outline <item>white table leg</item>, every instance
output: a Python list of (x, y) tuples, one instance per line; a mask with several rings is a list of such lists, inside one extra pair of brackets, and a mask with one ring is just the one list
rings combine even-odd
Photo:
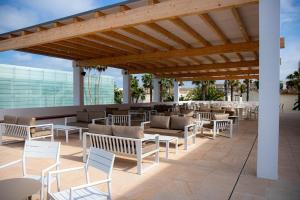
[(167, 141), (166, 144), (166, 159), (168, 159), (169, 151), (169, 141)]
[(65, 130), (66, 138), (66, 143), (68, 143), (68, 137), (69, 131), (67, 130)]
[(175, 150), (175, 154), (177, 154), (178, 150), (178, 138), (176, 138), (176, 145)]
[(79, 131), (79, 139), (82, 140), (82, 128), (80, 128)]

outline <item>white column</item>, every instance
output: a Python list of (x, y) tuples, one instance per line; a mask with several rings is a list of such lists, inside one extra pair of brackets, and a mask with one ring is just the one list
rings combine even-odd
[(73, 104), (76, 105), (80, 105), (80, 106), (84, 105), (84, 78), (83, 73), (82, 75), (83, 69), (81, 68), (76, 66), (76, 61), (73, 61), (72, 66), (73, 64)]
[(160, 102), (160, 85), (159, 83), (160, 79), (154, 76), (153, 77), (152, 81), (153, 87), (153, 94), (152, 92), (153, 97), (152, 102)]
[(273, 179), (278, 179), (278, 152), (279, 130), (279, 82), (280, 48), (279, 44), (280, 38), (280, 0), (259, 0), (259, 59), (260, 63), (259, 70), (259, 112), (258, 135), (257, 164), (257, 176), (262, 178)]
[(174, 102), (177, 103), (179, 102), (179, 98), (180, 94), (179, 89), (179, 85), (178, 81), (174, 80), (174, 84), (173, 82), (174, 88)]
[(123, 80), (123, 103), (126, 104), (130, 103), (130, 75), (129, 75), (127, 70), (122, 70)]

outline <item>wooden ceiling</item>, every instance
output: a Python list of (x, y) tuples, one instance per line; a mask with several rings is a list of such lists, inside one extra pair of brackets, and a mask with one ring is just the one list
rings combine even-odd
[(102, 65), (124, 69), (132, 74), (141, 73), (152, 73), (159, 77), (168, 77), (180, 80), (212, 80), (258, 78), (259, 71), (258, 64), (258, 0), (228, 0), (224, 1), (214, 0), (138, 0), (134, 1), (128, 1), (79, 14), (0, 35), (0, 51), (13, 50), (62, 58), (76, 61), (78, 66), (84, 67)]

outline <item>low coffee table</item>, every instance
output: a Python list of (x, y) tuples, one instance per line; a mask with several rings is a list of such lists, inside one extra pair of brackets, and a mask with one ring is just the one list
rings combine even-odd
[[(169, 136), (159, 135), (159, 142), (162, 143), (160, 142), (166, 143), (166, 159), (168, 159), (169, 155), (169, 146), (170, 142), (175, 142), (175, 154), (177, 154), (178, 148), (178, 137)], [(144, 137), (146, 140), (155, 141), (155, 135), (151, 134), (144, 134)]]
[(82, 129), (86, 129), (85, 128), (73, 126), (59, 125), (54, 125), (54, 130), (56, 130), (56, 136), (58, 133), (58, 131), (64, 131), (65, 133), (66, 139), (66, 143), (68, 143), (68, 139), (69, 131), (78, 130), (79, 132), (79, 139), (82, 140)]
[(41, 183), (40, 181), (28, 178), (13, 178), (11, 179), (1, 180), (0, 183), (0, 198), (4, 200), (8, 200), (25, 199), (31, 199), (31, 196), (36, 193), (40, 191), (41, 187)]

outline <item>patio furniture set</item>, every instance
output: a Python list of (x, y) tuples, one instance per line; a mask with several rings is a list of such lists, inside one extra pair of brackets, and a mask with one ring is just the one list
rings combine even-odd
[[(115, 156), (127, 157), (136, 159), (137, 163), (137, 173), (142, 174), (153, 167), (159, 164), (160, 143), (165, 143), (165, 157), (169, 160), (170, 146), (171, 142), (175, 144), (175, 152), (176, 154), (181, 140), (185, 150), (189, 149), (190, 145), (195, 144), (197, 134), (203, 134), (203, 129), (207, 128), (210, 129), (214, 139), (217, 134), (232, 137), (232, 120), (228, 119), (229, 114), (217, 112), (198, 112), (191, 110), (180, 110), (180, 114), (173, 106), (171, 113), (168, 107), (168, 112), (155, 112), (151, 111), (150, 117), (144, 114), (137, 114), (143, 118), (140, 126), (131, 126), (131, 115), (123, 115), (119, 113), (116, 115), (103, 112), (94, 113), (83, 111), (77, 112), (76, 118), (65, 118), (65, 125), (60, 125), (46, 124), (36, 125), (35, 118), (30, 118), (6, 116), (1, 124), (1, 143), (2, 141), (2, 135), (16, 137), (25, 139), (25, 145), (22, 159), (0, 166), (0, 169), (14, 165), (18, 163), (22, 163), (23, 169), (23, 178), (19, 179), (12, 179), (9, 184), (19, 185), (20, 184), (27, 183), (27, 192), (20, 191), (14, 194), (25, 199), (40, 190), (41, 199), (44, 199), (44, 191), (47, 186), (48, 199), (69, 199), (76, 198), (80, 199), (82, 194), (86, 194), (90, 197), (96, 199), (107, 198), (111, 198), (111, 173)], [(66, 143), (68, 143), (68, 136), (70, 132), (78, 131), (80, 141), (83, 137), (83, 161), (87, 163), (83, 167), (60, 170), (59, 151), (60, 153), (60, 142), (54, 142), (53, 130), (60, 131), (64, 131), (66, 136)], [(84, 170), (86, 178), (86, 184), (81, 186), (71, 188), (60, 192), (60, 174), (75, 170)], [(26, 172), (26, 157), (43, 158), (52, 158), (56, 163), (41, 171), (39, 176), (29, 175)], [(107, 179), (91, 183), (89, 179), (88, 168), (92, 166), (108, 174)], [(98, 190), (93, 186), (106, 183), (108, 187), (108, 193), (104, 193)], [(147, 166), (142, 162), (146, 157), (153, 158), (152, 164)], [(55, 180), (57, 184), (58, 192), (53, 192), (50, 185)], [(6, 182), (0, 182), (0, 190), (4, 190)], [(51, 138), (51, 142), (41, 141), (36, 140), (46, 138)], [(130, 114), (144, 113), (135, 111)], [(149, 118), (149, 121), (144, 121)]]

